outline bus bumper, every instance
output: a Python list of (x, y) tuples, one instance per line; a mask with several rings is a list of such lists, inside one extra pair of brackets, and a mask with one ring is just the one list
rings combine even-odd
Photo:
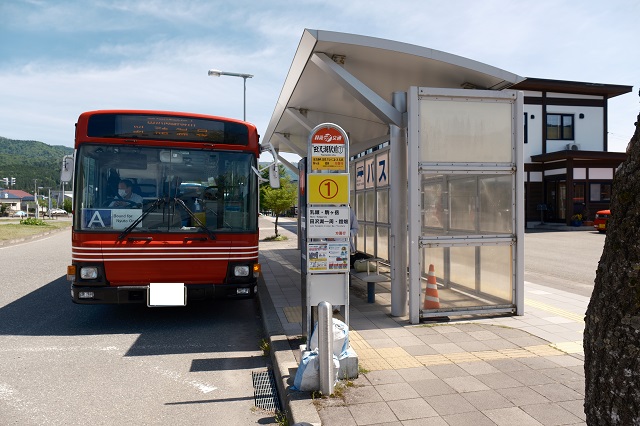
[[(71, 297), (73, 302), (79, 304), (147, 304), (147, 298), (148, 286), (76, 286), (71, 284)], [(187, 293), (187, 302), (192, 301), (213, 300), (217, 299), (252, 298), (257, 294), (257, 279), (255, 282), (236, 284), (222, 284), (186, 285)]]

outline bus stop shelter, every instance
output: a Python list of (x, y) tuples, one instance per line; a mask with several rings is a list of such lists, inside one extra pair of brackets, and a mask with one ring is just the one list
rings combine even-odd
[[(350, 144), (350, 198), (360, 223), (357, 241), (358, 250), (388, 261), (391, 272), (391, 315), (398, 316), (408, 315), (414, 325), (424, 318), (451, 315), (523, 313), (523, 249), (524, 215), (522, 143), (522, 94), (508, 89), (525, 78), (480, 62), (425, 47), (359, 35), (307, 29), (303, 34), (263, 139), (274, 147), (276, 153), (292, 153), (306, 157), (309, 134), (317, 124), (334, 122), (348, 133)], [(437, 305), (430, 302), (434, 295), (428, 285), (435, 281)], [(294, 171), (298, 169), (279, 155), (279, 160)]]

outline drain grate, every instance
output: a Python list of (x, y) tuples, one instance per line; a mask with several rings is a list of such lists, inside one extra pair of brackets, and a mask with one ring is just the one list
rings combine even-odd
[(254, 391), (255, 406), (265, 410), (277, 412), (281, 411), (280, 401), (278, 397), (277, 390), (272, 370), (268, 370), (259, 372), (252, 372), (252, 376)]

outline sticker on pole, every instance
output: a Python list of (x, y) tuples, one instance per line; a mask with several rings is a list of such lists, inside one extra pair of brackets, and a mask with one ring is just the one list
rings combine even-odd
[(309, 156), (311, 159), (311, 172), (332, 171), (347, 171), (348, 157), (348, 140), (346, 134), (339, 126), (332, 124), (322, 124), (314, 128), (310, 136), (309, 151)]

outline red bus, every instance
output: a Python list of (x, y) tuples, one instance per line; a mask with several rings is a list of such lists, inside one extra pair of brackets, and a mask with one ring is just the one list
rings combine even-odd
[(260, 268), (258, 261), (258, 191), (257, 160), (260, 153), (259, 136), (254, 125), (238, 120), (196, 114), (156, 111), (104, 110), (82, 113), (76, 125), (75, 150), (73, 164), (73, 192), (72, 263), (68, 268), (67, 277), (71, 282), (72, 302), (83, 304), (110, 304), (145, 303), (149, 306), (181, 306), (192, 300), (219, 298), (243, 298), (255, 296)]

